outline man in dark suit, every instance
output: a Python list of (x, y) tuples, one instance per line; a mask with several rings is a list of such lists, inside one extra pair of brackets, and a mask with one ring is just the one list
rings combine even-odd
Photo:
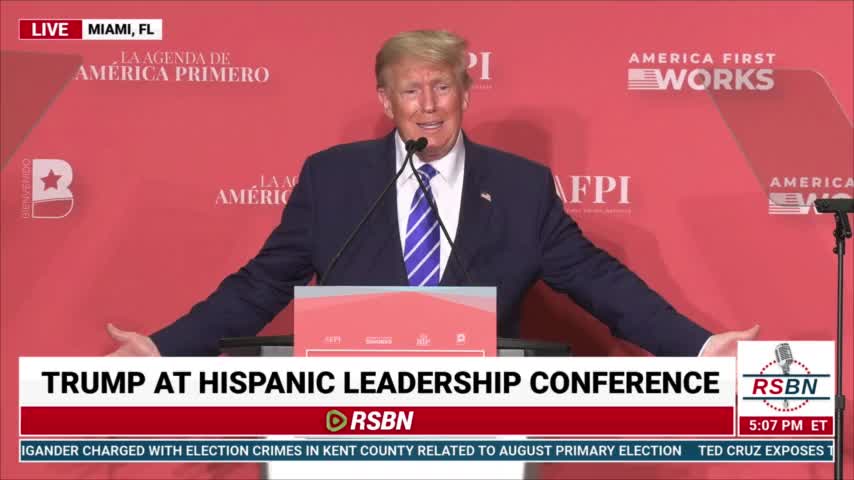
[[(376, 58), (377, 95), (385, 113), (397, 128), (383, 139), (336, 146), (308, 158), (280, 222), (255, 258), (224, 280), (209, 298), (194, 306), (188, 314), (149, 337), (107, 326), (112, 336), (122, 343), (116, 355), (214, 355), (221, 337), (254, 335), (293, 299), (294, 286), (307, 284), (313, 276), (325, 273), (330, 261), (404, 161), (405, 141), (426, 137), (428, 146), (413, 160), (427, 191), (424, 195), (413, 172), (403, 173), (324, 280), (328, 285), (481, 285), (498, 286), (498, 335), (515, 338), (519, 334), (521, 302), (526, 291), (540, 277), (555, 290), (565, 293), (611, 328), (614, 334), (637, 344), (657, 355), (733, 355), (737, 340), (754, 339), (757, 329), (713, 335), (680, 314), (621, 263), (589, 242), (558, 199), (549, 169), (520, 157), (477, 144), (462, 134), (462, 118), (469, 105), (470, 79), (466, 71), (465, 40), (449, 32), (419, 31), (402, 33), (386, 41)], [(433, 200), (456, 248), (454, 255), (429, 204)]]

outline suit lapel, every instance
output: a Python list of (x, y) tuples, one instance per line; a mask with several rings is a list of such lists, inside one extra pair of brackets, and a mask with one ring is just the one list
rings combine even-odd
[[(388, 285), (408, 285), (407, 276), (401, 246), (397, 213), (397, 197), (396, 186), (392, 186), (385, 196), (382, 202), (366, 225), (366, 231), (362, 233), (375, 237), (379, 243), (379, 262), (374, 270), (376, 276), (381, 277), (383, 282), (388, 281)], [(365, 212), (394, 175), (396, 164), (395, 131), (393, 131), (382, 140), (376, 155), (372, 156), (370, 165), (361, 171), (364, 198)]]
[[(472, 142), (464, 135), (465, 147), (465, 169), (459, 221), (454, 243), (459, 260), (464, 263), (474, 284), (479, 283), (477, 272), (472, 269), (476, 254), (483, 240), (488, 237), (487, 233), (492, 219), (493, 211), (491, 199), (492, 194), (489, 185), (489, 170), (483, 148)], [(449, 259), (440, 284), (444, 286), (461, 285), (469, 285), (464, 273), (452, 255)]]

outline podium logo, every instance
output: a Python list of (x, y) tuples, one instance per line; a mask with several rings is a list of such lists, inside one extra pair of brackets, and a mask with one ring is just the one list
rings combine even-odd
[(60, 159), (33, 159), (32, 161), (25, 159), (22, 168), (23, 176), (22, 183), (23, 197), (22, 217), (27, 218), (52, 219), (62, 218), (68, 215), (73, 208), (74, 200), (70, 187), (73, 179), (73, 170), (69, 163)]
[(347, 416), (337, 410), (330, 410), (326, 416), (326, 429), (333, 433), (337, 432), (341, 430), (347, 426), (348, 422)]

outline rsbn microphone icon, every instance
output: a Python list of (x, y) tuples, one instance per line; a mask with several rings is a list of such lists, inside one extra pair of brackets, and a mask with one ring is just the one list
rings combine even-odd
[[(780, 343), (775, 348), (775, 354), (777, 361), (781, 368), (783, 375), (789, 375), (791, 365), (793, 361), (793, 357), (789, 343)], [(787, 409), (789, 405), (787, 399), (783, 399), (783, 408)]]

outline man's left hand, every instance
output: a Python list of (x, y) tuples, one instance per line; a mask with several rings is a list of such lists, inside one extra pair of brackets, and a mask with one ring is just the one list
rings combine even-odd
[(751, 328), (746, 330), (725, 332), (711, 336), (707, 342), (701, 356), (727, 356), (732, 357), (736, 356), (738, 341), (746, 341), (753, 340), (758, 336), (759, 330), (759, 325), (756, 325)]

